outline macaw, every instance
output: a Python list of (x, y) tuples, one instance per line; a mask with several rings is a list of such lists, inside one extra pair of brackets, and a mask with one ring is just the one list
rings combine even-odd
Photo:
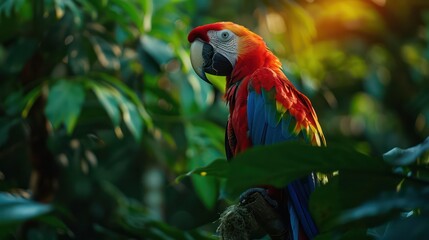
[[(305, 95), (298, 91), (283, 73), (280, 61), (269, 49), (261, 37), (241, 25), (230, 22), (218, 22), (194, 28), (188, 35), (188, 40), (191, 44), (190, 49), (191, 63), (196, 74), (205, 81), (210, 83), (214, 76), (224, 76), (226, 81), (225, 88), (225, 99), (229, 107), (229, 115), (226, 128), (225, 141), (226, 154), (228, 159), (247, 149), (257, 145), (266, 145), (286, 141), (305, 141), (313, 145), (321, 146), (326, 144), (322, 130), (315, 112), (310, 101)], [(296, 180), (286, 186), (283, 190), (286, 196), (286, 205), (284, 213), (290, 231), (289, 236), (293, 239), (312, 239), (319, 233), (308, 209), (309, 194), (314, 190), (316, 181), (314, 175), (312, 174), (305, 178)], [(279, 202), (279, 189), (267, 187), (268, 196)]]

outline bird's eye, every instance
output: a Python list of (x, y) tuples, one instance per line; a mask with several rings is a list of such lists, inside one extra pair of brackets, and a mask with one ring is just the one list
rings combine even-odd
[(233, 35), (234, 34), (230, 31), (228, 30), (222, 30), (224, 31), (219, 31), (218, 34), (218, 38), (223, 41), (227, 41), (231, 39)]

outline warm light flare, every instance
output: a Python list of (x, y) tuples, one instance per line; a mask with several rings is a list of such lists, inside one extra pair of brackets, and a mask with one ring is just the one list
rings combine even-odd
[(380, 6), (384, 6), (386, 4), (386, 0), (372, 0), (373, 2)]

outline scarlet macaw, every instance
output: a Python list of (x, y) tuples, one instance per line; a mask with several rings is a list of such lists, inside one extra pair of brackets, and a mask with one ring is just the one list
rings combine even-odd
[[(282, 71), (279, 59), (269, 50), (261, 37), (242, 26), (229, 22), (218, 22), (197, 27), (189, 33), (188, 40), (191, 44), (191, 63), (196, 73), (204, 80), (210, 83), (210, 78), (214, 75), (226, 77), (225, 98), (229, 106), (230, 115), (227, 123), (225, 141), (226, 151), (228, 159), (249, 148), (256, 145), (264, 145), (293, 140), (303, 140), (313, 145), (321, 146), (326, 144), (324, 136), (315, 112), (309, 99), (295, 88)], [(288, 214), (285, 220), (289, 226), (292, 238), (297, 239), (314, 238), (318, 231), (308, 209), (308, 202), (309, 196), (315, 185), (314, 174), (306, 178), (296, 180), (285, 187), (286, 209), (282, 215)], [(268, 187), (267, 191), (269, 197), (279, 202), (278, 191)]]

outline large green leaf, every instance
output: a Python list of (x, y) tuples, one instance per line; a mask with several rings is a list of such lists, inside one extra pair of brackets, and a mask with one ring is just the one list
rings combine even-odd
[(363, 154), (353, 149), (332, 144), (328, 147), (316, 147), (298, 142), (286, 142), (269, 146), (255, 147), (244, 152), (236, 156), (231, 163), (228, 175), (228, 188), (230, 193), (237, 196), (242, 191), (250, 187), (265, 184), (281, 187), (294, 180), (307, 175), (314, 171), (319, 172), (330, 173), (336, 171), (371, 172), (390, 174), (390, 167), (380, 159), (371, 157)]
[(80, 82), (72, 80), (61, 79), (53, 85), (49, 93), (45, 110), (45, 113), (48, 119), (52, 124), (54, 128), (58, 128), (62, 124), (64, 124), (66, 128), (68, 133), (72, 132), (75, 126), (81, 110), (85, 97), (85, 92), (84, 88)]
[[(189, 148), (187, 151), (187, 157), (189, 158), (188, 165), (188, 170), (194, 169), (198, 167), (205, 166), (211, 163), (214, 159), (221, 158), (224, 154), (223, 149), (224, 131), (219, 127), (207, 121), (196, 121), (191, 124), (187, 124), (186, 129), (189, 144)], [(207, 209), (213, 209), (216, 203), (219, 187), (219, 180), (212, 176), (207, 176), (203, 173), (199, 175), (194, 174), (191, 177), (196, 193), (200, 198)]]

